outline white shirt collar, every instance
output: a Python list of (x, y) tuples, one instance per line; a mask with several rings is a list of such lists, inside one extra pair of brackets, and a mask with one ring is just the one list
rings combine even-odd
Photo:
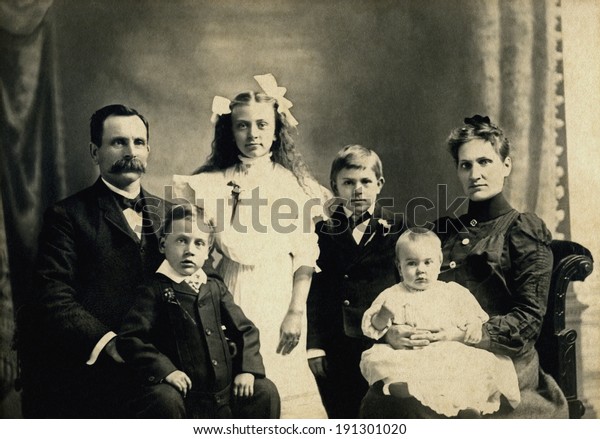
[(165, 259), (156, 271), (156, 272), (164, 275), (170, 279), (174, 282), (178, 284), (188, 279), (192, 279), (199, 282), (203, 284), (207, 283), (207, 276), (201, 267), (193, 275), (187, 276), (182, 275), (172, 268), (168, 261)]
[(141, 191), (141, 183), (139, 179), (131, 185), (131, 191), (126, 191), (122, 190), (111, 184), (102, 177), (101, 178), (102, 180), (110, 190), (116, 193), (129, 199), (133, 199), (139, 195)]

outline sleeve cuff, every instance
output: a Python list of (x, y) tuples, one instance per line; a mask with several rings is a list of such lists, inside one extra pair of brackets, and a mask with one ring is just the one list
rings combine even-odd
[(104, 348), (113, 338), (118, 335), (112, 331), (110, 331), (103, 336), (98, 342), (93, 349), (89, 358), (86, 362), (86, 365), (92, 365), (96, 362), (98, 357)]
[(379, 340), (387, 333), (389, 329), (393, 324), (391, 319), (389, 319), (384, 328), (380, 330), (378, 330), (372, 325), (371, 320), (375, 313), (371, 314), (365, 313), (362, 324), (362, 328), (364, 335), (375, 340)]
[(315, 358), (322, 357), (326, 356), (326, 352), (322, 349), (316, 349), (312, 348), (307, 350), (307, 358), (310, 359)]
[(292, 268), (293, 272), (296, 272), (300, 267), (304, 266), (312, 268), (314, 270), (317, 265), (316, 262), (316, 257), (304, 257), (302, 256), (298, 257), (294, 255), (292, 258)]
[(391, 395), (389, 389), (391, 383), (384, 383), (383, 388), (382, 386), (382, 391), (384, 395), (390, 396)]

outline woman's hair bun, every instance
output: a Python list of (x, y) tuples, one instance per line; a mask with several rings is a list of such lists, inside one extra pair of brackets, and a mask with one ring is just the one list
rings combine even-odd
[(474, 116), (465, 118), (463, 123), (470, 125), (477, 125), (486, 124), (490, 125), (491, 123), (490, 118), (487, 116), (475, 115)]

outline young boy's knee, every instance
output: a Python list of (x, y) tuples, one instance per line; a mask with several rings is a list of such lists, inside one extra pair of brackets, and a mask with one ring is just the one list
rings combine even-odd
[(252, 397), (246, 401), (238, 400), (234, 404), (236, 417), (250, 419), (279, 419), (281, 410), (281, 405), (279, 393), (274, 383), (266, 378), (257, 378), (254, 384), (254, 392)]
[(144, 389), (143, 394), (136, 402), (136, 417), (141, 418), (178, 419), (186, 418), (186, 411), (183, 398), (180, 392), (170, 385), (165, 383), (149, 386)]

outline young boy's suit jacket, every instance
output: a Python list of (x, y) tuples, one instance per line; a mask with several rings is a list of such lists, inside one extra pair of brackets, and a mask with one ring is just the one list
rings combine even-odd
[(347, 217), (339, 207), (335, 210), (330, 218), (317, 224), (316, 228), (319, 239), (320, 254), (317, 263), (320, 271), (314, 274), (309, 297), (309, 311), (308, 348), (326, 349), (347, 337), (363, 338), (361, 327), (362, 316), (380, 292), (398, 282), (398, 274), (395, 262), (395, 244), (404, 226), (402, 222), (390, 212), (376, 205), (367, 230), (360, 244), (356, 243), (349, 227)]
[[(358, 405), (368, 386), (359, 371), (360, 354), (372, 344), (362, 333), (361, 326), (362, 316), (380, 292), (399, 281), (398, 273), (395, 264), (395, 244), (404, 226), (400, 218), (395, 218), (392, 213), (376, 205), (368, 228), (359, 244), (355, 242), (346, 216), (341, 206), (336, 207), (330, 218), (317, 224), (316, 228), (319, 239), (320, 255), (317, 262), (320, 271), (314, 274), (308, 300), (308, 332), (307, 349), (324, 349), (328, 366), (327, 381), (319, 380), (319, 386), (330, 417), (357, 417)], [(352, 395), (344, 395), (344, 386), (351, 389)]]
[[(156, 274), (151, 283), (140, 289), (137, 301), (125, 318), (117, 343), (118, 349), (127, 363), (134, 369), (141, 382), (150, 385), (158, 383), (175, 370), (181, 370), (190, 377), (194, 389), (202, 390), (207, 396), (221, 394), (228, 399), (228, 389), (234, 376), (244, 371), (264, 379), (265, 371), (259, 349), (259, 331), (234, 302), (231, 294), (220, 279), (209, 276), (206, 283), (201, 286), (198, 293), (184, 282), (177, 284), (161, 274)], [(237, 353), (232, 360), (230, 346), (222, 326), (226, 328), (227, 337), (236, 344)]]

